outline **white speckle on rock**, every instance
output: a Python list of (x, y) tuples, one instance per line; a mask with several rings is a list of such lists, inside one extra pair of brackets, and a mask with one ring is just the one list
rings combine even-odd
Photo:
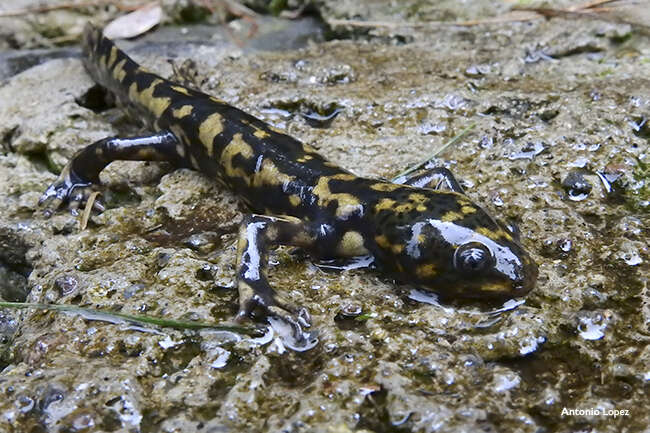
[(501, 393), (509, 390), (516, 387), (520, 384), (521, 380), (519, 376), (512, 372), (502, 373), (495, 374), (493, 381), (494, 385), (494, 391)]
[(592, 318), (588, 317), (579, 318), (581, 323), (578, 327), (580, 337), (586, 340), (596, 340), (601, 339), (604, 335), (604, 331), (606, 327), (605, 323), (598, 324), (594, 322)]
[(174, 341), (168, 334), (164, 339), (159, 342), (160, 347), (164, 348), (162, 349), (167, 349), (171, 348), (180, 344), (182, 344), (182, 341)]

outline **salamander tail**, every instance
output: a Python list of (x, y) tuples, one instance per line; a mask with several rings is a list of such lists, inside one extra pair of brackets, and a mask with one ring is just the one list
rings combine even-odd
[(84, 67), (95, 81), (113, 91), (118, 93), (130, 84), (124, 81), (133, 74), (130, 74), (138, 68), (138, 64), (135, 62), (114, 44), (111, 40), (104, 36), (101, 29), (89, 23), (85, 26), (82, 38), (82, 50)]

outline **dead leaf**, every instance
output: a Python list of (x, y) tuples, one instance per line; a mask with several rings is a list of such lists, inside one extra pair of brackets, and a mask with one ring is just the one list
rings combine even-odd
[(99, 191), (93, 191), (90, 195), (88, 199), (80, 221), (80, 230), (83, 231), (87, 226), (93, 207), (96, 202), (96, 199), (99, 194)]
[(141, 7), (132, 12), (117, 18), (108, 24), (104, 29), (104, 35), (112, 39), (123, 39), (136, 37), (146, 32), (161, 22), (163, 14), (162, 8), (158, 2), (152, 2)]

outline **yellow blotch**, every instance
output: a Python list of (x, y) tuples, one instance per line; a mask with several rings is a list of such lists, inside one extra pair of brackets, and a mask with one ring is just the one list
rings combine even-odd
[(313, 194), (318, 197), (318, 205), (322, 207), (327, 207), (328, 204), (336, 200), (337, 202), (336, 216), (343, 218), (355, 212), (361, 210), (362, 206), (358, 198), (351, 194), (347, 193), (332, 193), (329, 188), (329, 181), (333, 179), (344, 180), (351, 180), (356, 178), (356, 176), (349, 174), (338, 174), (331, 177), (324, 176), (320, 177), (317, 184), (313, 190)]
[(138, 100), (139, 94), (137, 90), (137, 85), (135, 82), (131, 84), (128, 91), (128, 95), (130, 100), (136, 101)]
[(394, 210), (398, 213), (408, 212), (414, 209), (414, 207), (413, 203), (408, 202), (406, 203), (405, 203), (395, 206)]
[(483, 227), (479, 227), (475, 229), (476, 232), (484, 236), (494, 240), (499, 238), (499, 234), (487, 228)]
[(337, 248), (337, 253), (343, 256), (357, 256), (367, 254), (368, 252), (364, 245), (364, 241), (362, 236), (359, 232), (353, 231), (347, 231), (343, 236)]
[(449, 211), (442, 216), (441, 220), (444, 222), (453, 222), (458, 220), (463, 219), (463, 215), (459, 213), (451, 211)]
[(465, 215), (468, 215), (476, 212), (477, 210), (475, 207), (471, 206), (464, 206), (461, 208), (461, 212)]
[(116, 65), (115, 66), (112, 71), (113, 79), (114, 77), (117, 81), (122, 82), (126, 76), (126, 72), (123, 68), (127, 61), (127, 59), (124, 59), (121, 61)]
[(116, 46), (112, 46), (111, 49), (109, 58), (107, 62), (107, 67), (109, 68), (116, 62), (117, 58), (118, 50)]
[(426, 202), (427, 201), (427, 197), (425, 195), (418, 193), (413, 193), (408, 195), (409, 200), (415, 203), (421, 204)]
[(391, 247), (391, 243), (385, 235), (379, 235), (374, 238), (377, 245), (382, 248), (387, 249)]
[(162, 83), (161, 79), (155, 79), (150, 86), (141, 92), (138, 92), (136, 83), (132, 83), (129, 89), (129, 98), (144, 107), (157, 118), (161, 116), (164, 111), (168, 108), (171, 103), (171, 99), (167, 97), (154, 97), (153, 92), (158, 84)]
[(343, 173), (341, 174), (337, 174), (333, 176), (331, 176), (331, 179), (340, 180), (349, 180), (347, 181), (353, 180), (357, 178), (358, 177), (352, 174)]
[(378, 235), (380, 236), (375, 236), (374, 240), (379, 247), (387, 250), (391, 250), (395, 254), (401, 253), (404, 249), (404, 245), (400, 244), (393, 244), (389, 241), (385, 235)]
[(382, 199), (381, 199), (377, 205), (375, 205), (375, 212), (379, 212), (383, 210), (390, 210), (396, 203), (396, 201), (391, 199), (386, 198)]
[(423, 264), (425, 265), (421, 265), (416, 268), (416, 274), (419, 278), (424, 279), (433, 277), (437, 275), (437, 271), (435, 265), (433, 264)]
[(156, 153), (155, 149), (153, 148), (142, 148), (138, 150), (138, 159), (143, 160), (151, 160), (155, 157)]
[(184, 105), (180, 108), (172, 110), (172, 114), (174, 117), (179, 119), (187, 116), (192, 113), (193, 109), (193, 105)]
[(497, 283), (483, 283), (478, 289), (479, 291), (490, 292), (508, 291), (510, 288), (506, 285), (501, 284)]
[(251, 184), (249, 174), (243, 168), (239, 167), (235, 168), (233, 165), (233, 160), (236, 155), (240, 154), (246, 158), (251, 158), (253, 155), (253, 150), (242, 138), (241, 132), (234, 135), (231, 141), (224, 149), (222, 153), (220, 162), (224, 168), (225, 174), (230, 177), (244, 179), (249, 186)]
[(139, 101), (156, 117), (160, 117), (165, 110), (170, 106), (171, 102), (171, 98), (167, 97), (154, 97), (153, 94), (157, 86), (163, 82), (159, 79), (155, 79), (149, 87), (140, 93), (139, 97)]
[(331, 195), (338, 201), (338, 206), (336, 210), (336, 217), (346, 217), (351, 214), (361, 211), (362, 207), (361, 203), (354, 195), (348, 194), (340, 193), (342, 194), (335, 194)]
[(321, 176), (323, 177), (320, 177), (313, 191), (315, 194), (321, 197), (326, 198), (324, 197), (329, 197), (331, 194), (328, 183), (329, 183), (330, 177), (325, 176)]
[(303, 142), (302, 146), (305, 153), (317, 153), (316, 149), (311, 146), (311, 145), (304, 143)]
[(252, 134), (256, 137), (262, 139), (270, 137), (270, 135), (268, 132), (261, 129), (256, 129), (256, 131)]
[(175, 85), (173, 85), (172, 87), (171, 85), (171, 89), (177, 92), (187, 96), (190, 96), (189, 90), (181, 86)]
[(216, 136), (223, 131), (223, 119), (221, 115), (217, 113), (213, 113), (204, 120), (199, 127), (199, 138), (206, 150), (208, 156), (213, 157), (213, 142)]
[(420, 204), (416, 207), (416, 211), (421, 212), (425, 212), (427, 209), (427, 207), (421, 204)]
[(402, 187), (402, 185), (389, 183), (387, 182), (383, 182), (381, 183), (377, 183), (370, 186), (371, 189), (378, 191), (389, 192), (394, 191)]
[(301, 200), (299, 196), (295, 194), (293, 194), (289, 196), (289, 200), (292, 206), (297, 207), (301, 204)]
[(298, 162), (303, 163), (313, 159), (313, 156), (305, 154), (301, 157), (297, 159)]
[[(293, 181), (296, 178), (281, 172), (280, 171), (271, 159), (263, 159), (259, 172), (253, 173), (251, 185), (255, 187), (268, 186), (279, 186)], [(252, 157), (253, 152), (251, 147), (247, 144), (246, 145), (251, 152), (250, 156), (245, 155), (247, 158)]]
[(500, 228), (497, 231), (493, 232), (495, 237), (495, 238), (492, 239), (505, 239), (509, 241), (512, 241), (513, 239), (511, 235), (506, 231)]

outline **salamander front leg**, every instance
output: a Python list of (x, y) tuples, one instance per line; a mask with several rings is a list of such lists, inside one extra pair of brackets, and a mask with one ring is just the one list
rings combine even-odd
[[(56, 181), (50, 185), (40, 199), (38, 204), (46, 206), (44, 213), (48, 216), (63, 204), (68, 203), (72, 213), (77, 214), (76, 209), (87, 200), (91, 192), (100, 185), (99, 174), (110, 163), (117, 160), (167, 161), (177, 166), (184, 166), (184, 160), (179, 153), (180, 143), (174, 134), (168, 131), (162, 131), (153, 135), (140, 137), (128, 138), (109, 137), (98, 141), (89, 145), (75, 154), (68, 164), (64, 167)], [(99, 211), (103, 210), (103, 206), (96, 202), (95, 206)]]
[(315, 344), (314, 338), (309, 334), (302, 331), (302, 327), (310, 327), (310, 319), (307, 310), (294, 305), (276, 292), (269, 284), (266, 276), (269, 250), (280, 245), (289, 245), (312, 249), (316, 242), (317, 236), (311, 225), (296, 218), (258, 215), (247, 215), (240, 226), (237, 255), (237, 279), (240, 309), (236, 319), (240, 321), (246, 318), (267, 318), (274, 326), (274, 320), (279, 320), (291, 328), (291, 341), (284, 340), (294, 350), (306, 350)]
[(395, 183), (408, 185), (418, 187), (439, 190), (444, 189), (464, 194), (464, 190), (463, 189), (455, 178), (451, 171), (444, 167), (435, 167), (431, 169), (422, 169), (417, 171), (409, 177), (398, 178)]

